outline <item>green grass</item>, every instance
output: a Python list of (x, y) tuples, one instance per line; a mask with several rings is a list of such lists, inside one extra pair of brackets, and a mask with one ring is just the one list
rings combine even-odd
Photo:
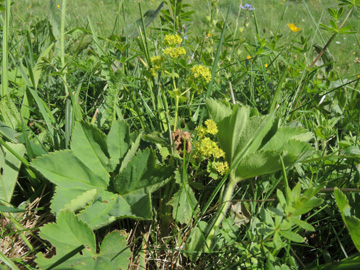
[[(263, 37), (270, 37), (274, 33), (290, 34), (287, 24), (294, 23), (302, 29), (301, 35), (314, 38), (313, 42), (324, 46), (330, 36), (318, 30), (318, 23), (327, 23), (329, 19), (327, 9), (337, 7), (337, 1), (314, 0), (310, 1), (280, 1), (272, 0), (266, 1), (256, 0), (248, 2), (255, 7), (259, 28)], [(130, 21), (134, 21), (139, 18), (139, 11), (134, 1), (124, 1), (126, 22), (124, 22), (119, 5), (122, 1), (115, 1), (110, 0), (97, 2), (91, 1), (86, 2), (80, 1), (72, 1), (67, 4), (67, 27), (74, 27), (79, 26), (84, 27), (88, 26), (87, 16), (91, 19), (98, 33), (105, 37), (114, 34), (120, 34), (124, 26)], [(338, 37), (330, 46), (329, 50), (336, 60), (336, 67), (341, 74), (353, 74), (357, 72), (359, 67), (357, 61), (360, 56), (360, 37), (358, 33), (354, 35)], [(49, 10), (49, 5), (46, 1), (32, 0), (33, 1), (15, 2), (14, 7), (14, 25), (27, 25), (34, 20), (46, 17), (44, 10)], [(207, 17), (210, 13), (211, 3), (197, 0), (191, 3), (191, 9), (198, 11), (192, 21), (185, 23), (198, 35), (202, 35), (207, 31), (212, 30), (207, 26)], [(224, 19), (230, 5), (228, 22), (230, 26), (229, 30), (234, 31), (239, 10), (239, 3), (229, 0), (219, 2), (219, 19)], [(247, 42), (255, 42), (253, 16), (249, 20), (249, 27), (241, 35)], [(360, 25), (359, 21), (360, 17), (359, 11), (354, 11), (347, 24), (351, 25), (353, 30), (358, 32)], [(161, 1), (142, 1), (144, 10), (156, 8)], [(242, 9), (238, 21), (239, 27), (243, 27), (246, 11)], [(235, 34), (240, 35), (240, 32)]]
[[(236, 1), (191, 1), (191, 5), (180, 10), (175, 0), (165, 1), (162, 11), (145, 31), (137, 31), (134, 23), (143, 28), (151, 18), (147, 11), (158, 7), (161, 1), (89, 1), (14, 1), (9, 12), (1, 11), (1, 33), (0, 158), (0, 245), (1, 269), (16, 268), (25, 269), (65, 267), (72, 263), (89, 264), (97, 262), (111, 268), (126, 265), (133, 269), (314, 269), (319, 266), (330, 270), (330, 263), (340, 263), (339, 269), (348, 263), (358, 265), (359, 229), (360, 156), (359, 69), (359, 10), (354, 8), (348, 18), (349, 6), (338, 22), (352, 27), (353, 35), (334, 34), (321, 28), (319, 24), (330, 25), (328, 8), (338, 9), (338, 1), (251, 1), (254, 11), (241, 9)], [(179, 43), (163, 42), (167, 34), (178, 34), (183, 40)], [(330, 39), (330, 47), (314, 66), (314, 61)], [(292, 22), (302, 30), (294, 33), (287, 26)], [(342, 195), (336, 188), (340, 188), (347, 196)]]

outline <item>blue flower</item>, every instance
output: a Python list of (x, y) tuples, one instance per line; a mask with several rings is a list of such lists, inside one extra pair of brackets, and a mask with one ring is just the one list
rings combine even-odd
[(251, 4), (246, 4), (240, 8), (243, 8), (241, 9), (253, 10), (254, 9)]

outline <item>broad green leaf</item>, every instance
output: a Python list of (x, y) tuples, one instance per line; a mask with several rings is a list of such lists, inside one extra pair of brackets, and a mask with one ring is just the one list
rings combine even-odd
[(135, 194), (139, 193), (144, 194), (149, 194), (165, 184), (164, 180), (170, 177), (174, 173), (171, 167), (160, 166), (156, 164), (156, 157), (154, 152), (147, 149), (146, 150), (138, 152), (123, 170), (114, 179), (112, 183), (114, 190), (121, 195), (127, 195), (131, 197), (131, 194)]
[(360, 219), (354, 216), (352, 216), (350, 211), (351, 209), (348, 200), (346, 196), (340, 189), (337, 188), (336, 187), (334, 191), (336, 202), (340, 211), (341, 215), (348, 230), (356, 248), (360, 251)]
[(192, 190), (189, 185), (186, 184), (181, 186), (180, 190), (177, 191), (174, 195), (172, 199), (170, 200), (169, 205), (172, 205), (173, 209), (173, 218), (177, 221), (183, 224), (189, 222), (197, 212), (197, 203), (198, 203)]
[(77, 122), (72, 135), (71, 148), (75, 156), (85, 164), (97, 175), (105, 179), (109, 178), (108, 169), (110, 156), (107, 149), (106, 136), (99, 130), (93, 126), (84, 122)]
[(131, 143), (129, 127), (127, 125), (124, 121), (117, 121), (113, 123), (113, 124), (107, 137), (107, 143), (110, 157), (111, 171), (114, 171), (117, 165), (119, 165), (121, 160), (123, 159), (129, 148)]
[(93, 203), (85, 208), (79, 215), (80, 219), (87, 223), (93, 229), (99, 228), (112, 222), (117, 218), (152, 219), (151, 200), (151, 193), (165, 184), (167, 179), (172, 175), (173, 171), (172, 167), (161, 167), (155, 164), (156, 160), (155, 153), (147, 149), (142, 152), (138, 152), (119, 175), (114, 178), (111, 183), (111, 189), (117, 193), (108, 192), (104, 190), (100, 190)]
[(261, 149), (264, 150), (271, 150), (273, 151), (278, 150), (282, 150), (284, 146), (284, 142), (286, 142), (290, 140), (295, 140), (303, 142), (307, 142), (313, 138), (313, 134), (310, 132), (306, 132), (308, 131), (299, 128), (281, 127), (280, 126), (275, 134)]
[(208, 99), (206, 103), (209, 114), (216, 123), (219, 129), (218, 138), (219, 144), (226, 155), (226, 159), (230, 167), (234, 166), (234, 162), (239, 162), (236, 166), (230, 173), (230, 178), (236, 182), (242, 179), (249, 178), (275, 172), (281, 169), (280, 157), (282, 157), (286, 166), (290, 166), (311, 153), (310, 147), (306, 142), (312, 138), (312, 133), (297, 128), (283, 127), (277, 128), (278, 121), (275, 121), (274, 114), (261, 116), (249, 108), (244, 106), (234, 105), (232, 109), (224, 102)]
[(108, 185), (109, 179), (104, 179), (95, 174), (91, 169), (84, 164), (76, 157), (72, 151), (67, 150), (65, 151), (59, 151), (48, 155), (44, 155), (34, 160), (31, 165), (45, 176), (49, 180), (57, 185), (56, 190), (51, 207), (55, 213), (58, 213), (66, 204), (75, 199), (83, 193), (94, 188), (99, 189), (106, 189)]
[[(151, 193), (165, 184), (167, 179), (171, 176), (173, 171), (172, 167), (161, 166), (156, 164), (157, 160), (155, 153), (148, 150), (136, 153), (141, 139), (141, 134), (136, 138), (130, 134), (125, 122), (114, 123), (114, 126), (107, 137), (91, 125), (81, 122), (76, 124), (71, 145), (72, 150), (60, 151), (34, 159), (31, 165), (57, 186), (52, 202), (51, 207), (56, 214), (62, 210), (69, 209), (76, 211), (80, 210), (79, 217), (82, 221), (87, 223), (93, 230), (108, 224), (119, 218), (152, 219), (151, 205)], [(111, 179), (106, 169), (112, 170), (116, 169)], [(82, 152), (89, 148), (90, 150), (88, 156)]]
[[(0, 171), (1, 169), (0, 178), (0, 200), (3, 200), (9, 203), (12, 197), (16, 182), (17, 182), (17, 178), (21, 163), (21, 161), (12, 154), (9, 150), (4, 147), (0, 146)], [(25, 150), (25, 146), (21, 144), (7, 143), (10, 148), (21, 157), (23, 157)]]
[(127, 152), (123, 159), (121, 163), (120, 169), (118, 170), (122, 171), (128, 164), (135, 154), (139, 147), (142, 134), (140, 133), (134, 141), (134, 142), (131, 143), (130, 148)]
[(208, 111), (211, 117), (216, 123), (221, 122), (224, 118), (229, 116), (232, 114), (232, 110), (229, 104), (227, 104), (224, 102), (220, 102), (216, 100), (212, 99), (207, 99), (205, 102), (207, 106)]
[(7, 139), (13, 141), (11, 142), (16, 142), (17, 140), (16, 138), (17, 134), (15, 130), (11, 128), (6, 124), (1, 121), (0, 122), (0, 134), (7, 138)]
[(63, 209), (65, 210), (66, 209), (73, 211), (75, 211), (79, 210), (83, 208), (89, 203), (94, 200), (96, 195), (97, 195), (98, 191), (97, 189), (91, 189), (82, 193), (77, 197), (69, 202), (68, 204), (64, 205)]
[(282, 151), (283, 155), (283, 160), (285, 164), (285, 166), (290, 166), (297, 162), (304, 160), (304, 159), (313, 154), (313, 151), (310, 144), (308, 143), (292, 139), (288, 141), (287, 141), (280, 150)]
[(345, 216), (344, 219), (346, 226), (349, 232), (354, 244), (359, 252), (360, 250), (360, 219), (354, 216)]
[(185, 250), (187, 254), (192, 261), (196, 261), (202, 253), (202, 250), (204, 238), (204, 234), (208, 225), (205, 221), (200, 221), (197, 227), (196, 227), (191, 230), (191, 234), (185, 246)]
[[(131, 254), (130, 249), (126, 247), (126, 238), (118, 231), (113, 231), (106, 236), (102, 242), (100, 249), (100, 258), (107, 261), (111, 263), (109, 269), (124, 269), (124, 270), (128, 269), (128, 265)], [(96, 265), (101, 266), (100, 263)]]
[(56, 249), (56, 255), (47, 260), (42, 253), (38, 253), (36, 261), (40, 269), (85, 269), (127, 269), (128, 262), (131, 253), (126, 246), (126, 240), (124, 236), (121, 236), (120, 232), (114, 231), (105, 237), (101, 245), (99, 254), (96, 251), (96, 245), (95, 236), (92, 230), (84, 223), (77, 218), (73, 212), (67, 210), (59, 213), (56, 223), (47, 224), (40, 229), (39, 236), (51, 243)]
[(79, 219), (86, 223), (93, 229), (97, 229), (109, 224), (113, 222), (118, 218), (140, 218), (134, 215), (132, 211), (132, 205), (129, 205), (124, 198), (114, 193), (106, 191), (99, 191), (93, 202), (82, 211), (79, 214)]
[(279, 231), (279, 234), (283, 237), (294, 242), (300, 243), (304, 242), (304, 238), (298, 234), (290, 231)]
[(235, 107), (231, 115), (226, 117), (219, 122), (217, 122), (218, 128), (219, 129), (218, 138), (220, 146), (225, 152), (227, 161), (230, 167), (235, 159), (236, 151), (237, 149), (242, 150), (237, 147), (241, 139), (241, 136), (246, 127), (249, 116), (249, 109), (245, 107), (240, 107), (242, 108)]
[[(83, 266), (90, 267), (93, 259), (92, 256), (96, 256), (96, 247), (95, 236), (91, 229), (84, 223), (78, 220), (74, 213), (68, 210), (59, 213), (56, 223), (47, 224), (40, 229), (39, 236), (48, 241), (56, 248), (56, 255), (49, 259), (47, 259), (40, 253), (37, 254), (36, 262), (41, 269), (46, 269), (54, 264), (61, 263), (52, 269), (63, 269), (72, 265), (75, 267), (71, 269), (80, 269), (78, 264), (82, 261)], [(81, 248), (82, 255), (78, 252), (71, 256), (68, 254), (79, 248)], [(63, 263), (57, 261), (63, 259)], [(62, 258), (68, 256), (70, 257), (66, 259)]]
[(243, 159), (239, 164), (236, 170), (236, 176), (242, 178), (240, 179), (245, 179), (250, 178), (261, 175), (266, 174), (272, 173), (278, 171), (281, 167), (280, 159), (278, 152), (270, 151), (262, 152), (264, 151), (257, 151), (257, 152), (250, 154)]
[(337, 205), (339, 209), (342, 216), (343, 218), (345, 215), (348, 216), (350, 215), (350, 207), (349, 202), (346, 196), (340, 189), (336, 188), (335, 187), (334, 193)]
[[(273, 126), (274, 122), (273, 114), (268, 116), (254, 116), (250, 117), (242, 134), (238, 144), (236, 147), (236, 154), (235, 158), (237, 158), (241, 155), (245, 156), (255, 152), (255, 151), (259, 150), (261, 144), (264, 138)], [(237, 136), (236, 132), (233, 136)], [(274, 149), (268, 149), (271, 151)]]
[(95, 187), (101, 188), (105, 189), (108, 185), (109, 179), (105, 179), (100, 177), (76, 157), (73, 152), (68, 150), (51, 153), (48, 155), (39, 157), (32, 162), (31, 165), (42, 173), (46, 177), (54, 183), (60, 186), (63, 186), (67, 188), (74, 188), (83, 187), (87, 189)]

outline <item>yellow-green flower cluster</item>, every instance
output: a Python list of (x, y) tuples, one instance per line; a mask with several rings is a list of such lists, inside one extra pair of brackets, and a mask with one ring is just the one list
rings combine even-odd
[(213, 165), (217, 172), (221, 175), (227, 174), (226, 173), (229, 169), (228, 163), (226, 161), (224, 162), (214, 162)]
[(202, 79), (206, 82), (209, 83), (211, 79), (211, 75), (210, 71), (207, 67), (200, 65), (196, 65), (191, 68), (191, 72), (193, 73), (193, 76), (196, 80), (197, 78)]
[(152, 58), (150, 59), (153, 66), (157, 68), (160, 68), (163, 61), (164, 61), (164, 57), (162, 56), (152, 56), (154, 57), (150, 57)]
[(170, 55), (171, 58), (178, 58), (184, 55), (186, 55), (186, 52), (184, 48), (182, 47), (169, 47), (165, 49), (164, 52), (165, 55)]
[(205, 124), (207, 128), (207, 133), (214, 135), (216, 135), (218, 133), (218, 129), (216, 124), (213, 120), (209, 119), (205, 121)]
[(200, 156), (208, 158), (212, 157), (216, 159), (223, 157), (224, 159), (225, 155), (224, 151), (220, 148), (219, 147), (216, 142), (212, 141), (209, 137), (206, 137), (202, 139), (196, 144), (197, 150)]
[(216, 124), (213, 120), (209, 119), (205, 121), (206, 128), (203, 126), (198, 127), (197, 130), (198, 135), (200, 138), (204, 138), (206, 135), (207, 134), (216, 135), (218, 133), (218, 129)]
[(164, 57), (162, 56), (154, 56), (150, 58), (152, 64), (151, 73), (153, 77), (157, 77), (157, 71), (161, 69), (162, 62), (164, 61)]
[(178, 35), (165, 35), (163, 42), (164, 45), (167, 46), (175, 46), (181, 43), (182, 42), (182, 38)]
[(199, 141), (195, 143), (196, 151), (195, 157), (205, 159), (212, 159), (211, 167), (217, 171), (220, 175), (224, 175), (227, 171), (229, 169), (227, 161), (223, 162), (219, 161), (218, 159), (225, 159), (225, 152), (219, 147), (217, 143), (210, 138), (205, 135), (216, 135), (218, 132), (218, 128), (216, 124), (213, 120), (209, 119), (205, 121), (205, 125), (197, 128), (197, 133), (200, 139)]

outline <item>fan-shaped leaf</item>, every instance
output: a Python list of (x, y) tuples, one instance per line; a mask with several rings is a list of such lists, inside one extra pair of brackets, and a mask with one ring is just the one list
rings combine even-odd
[(56, 223), (47, 224), (40, 229), (40, 236), (44, 239), (48, 240), (56, 249), (56, 255), (49, 259), (45, 258), (43, 254), (38, 253), (36, 261), (40, 269), (82, 269), (86, 270), (91, 269), (127, 269), (129, 258), (131, 254), (126, 245), (125, 237), (121, 236), (120, 232), (115, 231), (106, 236), (103, 241), (100, 248), (100, 253), (96, 253), (96, 245), (95, 236), (92, 230), (84, 223), (77, 218), (73, 212), (67, 210), (59, 213)]

